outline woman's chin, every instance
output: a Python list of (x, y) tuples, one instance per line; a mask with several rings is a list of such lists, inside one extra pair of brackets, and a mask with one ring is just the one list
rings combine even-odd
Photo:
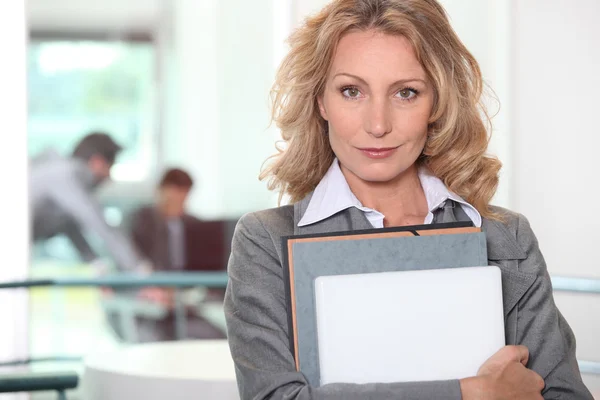
[(387, 167), (385, 168), (368, 168), (363, 171), (358, 175), (361, 180), (374, 183), (384, 183), (392, 181), (396, 179), (405, 170), (397, 169), (398, 168), (392, 169)]

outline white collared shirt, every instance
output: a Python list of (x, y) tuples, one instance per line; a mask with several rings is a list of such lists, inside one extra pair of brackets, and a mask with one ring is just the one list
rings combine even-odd
[[(363, 211), (374, 228), (383, 228), (385, 215), (376, 210), (363, 206), (351, 190), (341, 170), (337, 159), (335, 159), (330, 168), (315, 189), (306, 211), (297, 226), (310, 225), (325, 219), (343, 210), (353, 207)], [(481, 227), (482, 217), (476, 209), (459, 196), (451, 192), (440, 179), (432, 175), (426, 168), (421, 167), (418, 174), (427, 202), (429, 211), (423, 224), (430, 224), (433, 219), (433, 212), (442, 206), (448, 200), (452, 200), (459, 204), (468, 217), (472, 220), (476, 227)]]

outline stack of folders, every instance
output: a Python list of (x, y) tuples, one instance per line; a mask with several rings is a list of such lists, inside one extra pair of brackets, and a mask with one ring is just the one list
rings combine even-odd
[(499, 268), (488, 266), (485, 234), (470, 223), (459, 222), (372, 230), (283, 237), (285, 257), (284, 273), (288, 306), (290, 347), (294, 355), (297, 369), (303, 373), (311, 385), (318, 386), (332, 383), (414, 382), (463, 378), (476, 375), (478, 368), (504, 344), (501, 277)]

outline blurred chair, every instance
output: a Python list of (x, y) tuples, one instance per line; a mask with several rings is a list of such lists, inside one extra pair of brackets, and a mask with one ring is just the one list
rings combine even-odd
[(238, 220), (236, 219), (225, 219), (208, 221), (200, 220), (188, 229), (186, 241), (187, 247), (187, 264), (185, 268), (186, 271), (212, 271), (225, 270), (227, 265), (231, 249), (231, 243), (234, 230)]

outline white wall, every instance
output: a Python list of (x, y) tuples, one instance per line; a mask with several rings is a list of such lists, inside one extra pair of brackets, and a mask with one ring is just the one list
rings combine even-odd
[[(3, 144), (0, 148), (0, 180), (6, 190), (0, 198), (0, 206), (5, 212), (4, 226), (0, 233), (0, 243), (2, 243), (2, 266), (0, 270), (0, 281), (14, 281), (26, 279), (28, 272), (29, 234), (26, 122), (26, 35), (24, 1), (14, 1), (4, 5), (0, 17), (0, 46), (3, 52), (3, 69), (0, 75), (0, 87), (4, 88), (0, 101), (5, 129)], [(14, 360), (27, 356), (28, 342), (28, 323), (27, 292), (22, 290), (5, 290), (0, 290), (0, 320), (2, 324), (0, 331), (0, 361)], [(16, 399), (17, 395), (3, 395), (3, 399)]]
[(168, 3), (163, 16), (161, 36), (161, 50), (163, 94), (166, 107), (163, 111), (164, 121), (162, 128), (162, 150), (163, 160), (166, 165), (180, 166), (190, 171), (198, 183), (198, 187), (193, 193), (190, 203), (191, 211), (210, 217), (218, 214), (222, 197), (219, 178), (219, 149), (218, 84), (219, 69), (218, 60), (217, 25), (218, 9), (217, 1), (182, 0)]
[[(515, 209), (528, 217), (537, 235), (551, 274), (600, 278), (600, 265), (596, 251), (600, 238), (600, 215), (596, 210), (596, 199), (600, 198), (598, 151), (600, 147), (600, 131), (597, 119), (600, 102), (598, 95), (600, 91), (600, 48), (597, 43), (600, 32), (600, 3), (596, 0), (515, 0), (514, 69), (514, 175)], [(600, 295), (559, 294), (555, 296), (558, 305), (574, 329), (578, 340), (578, 357), (600, 362)], [(600, 392), (600, 376), (594, 379), (588, 378), (588, 383)]]
[(274, 30), (275, 8), (285, 16), (288, 10), (282, 6), (274, 7), (272, 1), (252, 2), (241, 0), (205, 0), (201, 2), (194, 0), (171, 2), (171, 15), (163, 24), (162, 40), (165, 45), (164, 81), (168, 107), (163, 128), (164, 161), (168, 165), (179, 165), (190, 170), (199, 183), (190, 200), (190, 209), (205, 218), (222, 217), (237, 217), (243, 213), (276, 205), (273, 196), (266, 189), (266, 184), (257, 180), (262, 162), (275, 151), (273, 129), (269, 129), (269, 113), (268, 92), (274, 78), (276, 56), (280, 56), (283, 36), (278, 40), (273, 35), (286, 33)]
[(551, 271), (556, 274), (600, 277), (600, 265), (592, 251), (600, 239), (600, 234), (596, 228), (600, 222), (600, 215), (595, 210), (595, 200), (600, 197), (598, 150), (600, 146), (600, 132), (598, 121), (600, 82), (600, 48), (597, 43), (600, 27), (597, 20), (600, 15), (600, 3), (596, 0), (578, 0), (575, 4), (567, 0), (523, 0), (518, 2), (515, 71), (515, 87), (519, 89), (515, 101), (515, 169), (516, 207), (527, 215), (538, 232), (539, 240), (547, 247), (546, 256), (553, 261)]
[(238, 216), (246, 212), (274, 206), (273, 197), (266, 189), (266, 183), (257, 181), (262, 164), (268, 156), (275, 152), (273, 130), (269, 129), (270, 117), (269, 90), (273, 82), (275, 73), (274, 50), (274, 10), (273, 1), (219, 0), (218, 61), (220, 66), (218, 78), (219, 102), (219, 155), (220, 184), (222, 189), (222, 212), (227, 215)]

